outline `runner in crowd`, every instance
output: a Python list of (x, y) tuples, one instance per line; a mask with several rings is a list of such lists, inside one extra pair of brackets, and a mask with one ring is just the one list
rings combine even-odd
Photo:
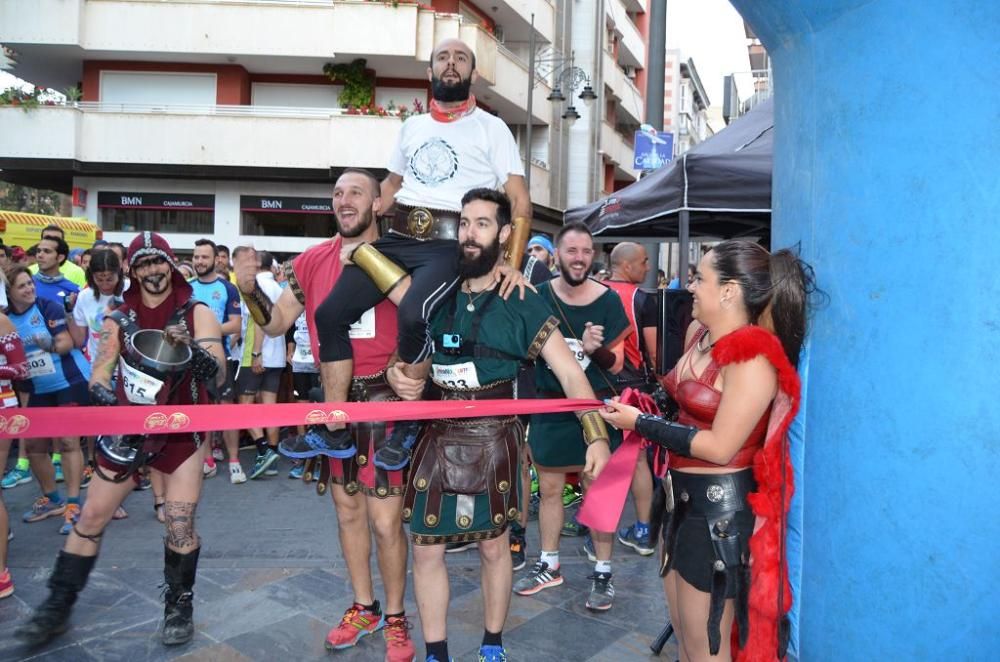
[[(427, 72), (433, 97), (429, 114), (414, 115), (404, 122), (389, 164), (390, 175), (381, 184), (382, 211), (387, 212), (395, 204), (390, 233), (373, 244), (365, 243), (355, 249), (351, 259), (359, 268), (346, 269), (336, 288), (317, 310), (322, 378), (333, 401), (346, 401), (352, 373), (352, 358), (348, 327), (386, 296), (399, 306), (398, 354), (408, 376), (417, 379), (427, 378), (431, 348), (427, 331), (428, 318), (457, 288), (455, 245), (461, 196), (473, 187), (503, 188), (513, 203), (516, 228), (510, 249), (514, 270), (507, 269), (504, 296), (525, 279), (516, 271), (530, 227), (531, 204), (524, 180), (521, 157), (510, 130), (503, 121), (478, 108), (470, 89), (477, 76), (475, 56), (468, 45), (457, 39), (445, 39), (434, 48)], [(405, 467), (420, 426), (414, 422), (397, 422), (389, 441), (375, 454), (375, 465), (390, 470)], [(343, 426), (333, 423), (307, 439), (318, 451), (341, 459), (355, 455), (356, 447)]]
[[(276, 404), (285, 365), (285, 351), (283, 335), (270, 336), (263, 332), (251, 315), (246, 302), (241, 304), (242, 333), (243, 341), (240, 367), (236, 377), (236, 388), (240, 404), (249, 404), (258, 401), (263, 404)], [(264, 429), (254, 428), (248, 429), (257, 449), (257, 455), (249, 477), (255, 479), (261, 476), (272, 476), (278, 473), (274, 466), (278, 459), (279, 430), (276, 426)], [(255, 281), (257, 285), (256, 292), (262, 292), (272, 306), (282, 296), (282, 289), (277, 285), (271, 267), (274, 258), (266, 251), (254, 252), (257, 270)], [(234, 251), (234, 259), (253, 249), (241, 245)]]
[[(61, 304), (36, 296), (35, 281), (25, 267), (15, 267), (7, 274), (10, 280), (8, 314), (23, 342), (28, 362), (30, 378), (19, 383), (19, 388), (28, 394), (27, 407), (68, 407), (89, 405), (87, 382), (91, 374), (91, 367), (81, 351), (76, 348), (67, 326), (66, 311)], [(79, 437), (67, 436), (53, 441), (62, 457), (66, 487), (66, 499), (61, 496), (56, 486), (55, 468), (49, 454), (49, 439), (34, 439), (26, 442), (31, 469), (40, 485), (42, 494), (23, 517), (25, 522), (38, 522), (50, 517), (63, 516), (64, 520), (59, 532), (66, 536), (80, 515), (80, 491), (84, 465)]]
[[(602, 398), (614, 396), (615, 375), (622, 369), (624, 358), (623, 340), (629, 332), (628, 322), (617, 294), (588, 277), (594, 258), (593, 236), (584, 224), (574, 223), (563, 226), (556, 238), (556, 255), (561, 275), (539, 287), (539, 293), (557, 319), (566, 342), (597, 395)], [(564, 516), (562, 495), (567, 473), (581, 471), (586, 459), (586, 431), (575, 417), (569, 414), (533, 415), (529, 440), (533, 462), (539, 477), (541, 499), (539, 517), (541, 540), (541, 557), (528, 573), (514, 584), (514, 591), (524, 597), (563, 584), (559, 556), (559, 542)], [(611, 564), (612, 532), (590, 531), (583, 547), (589, 559), (595, 563), (591, 590), (585, 604), (588, 609), (602, 611), (610, 609), (614, 598)], [(536, 364), (536, 384), (540, 398), (564, 398), (566, 391), (543, 359)], [(621, 434), (611, 431), (612, 450), (621, 443)]]
[[(7, 414), (18, 406), (18, 399), (13, 386), (13, 381), (26, 379), (29, 373), (24, 348), (20, 337), (14, 325), (6, 315), (0, 312), (0, 408)], [(14, 584), (7, 565), (8, 551), (8, 542), (10, 534), (9, 514), (1, 494), (0, 497), (0, 599), (8, 597), (14, 593)], [(0, 468), (5, 467), (7, 459), (12, 443), (12, 439), (0, 439)], [(0, 287), (6, 287), (6, 282), (4, 275), (0, 271)]]
[[(176, 268), (175, 257), (166, 241), (155, 233), (143, 232), (132, 241), (127, 254), (134, 284), (124, 293), (125, 304), (105, 320), (89, 389), (95, 404), (104, 406), (153, 403), (183, 405), (209, 402), (207, 383), (219, 388), (224, 380), (221, 329), (212, 311), (192, 299), (191, 288)], [(165, 608), (161, 639), (166, 646), (187, 643), (193, 636), (193, 589), (201, 543), (193, 525), (202, 487), (201, 434), (182, 432), (147, 436), (145, 443), (163, 442), (160, 452), (148, 458), (145, 444), (138, 451), (140, 464), (147, 462), (153, 471), (164, 474), (166, 491), (166, 536), (164, 552)], [(71, 532), (49, 579), (49, 596), (15, 635), (30, 646), (40, 645), (67, 630), (71, 609), (93, 568), (103, 533), (115, 510), (133, 488), (129, 466), (123, 465), (118, 454), (103, 452), (80, 519), (71, 524)], [(162, 330), (167, 343), (188, 345), (192, 355), (182, 372), (159, 379), (132, 365), (128, 337), (143, 329)]]
[[(235, 366), (227, 359), (231, 354), (230, 336), (240, 333), (241, 323), (240, 296), (234, 285), (217, 273), (216, 268), (218, 248), (212, 240), (203, 238), (196, 241), (192, 258), (192, 265), (197, 277), (189, 281), (195, 299), (207, 305), (217, 317), (222, 330), (223, 350), (226, 357), (226, 380), (220, 395), (220, 402), (232, 403), (235, 399)], [(229, 458), (229, 474), (232, 485), (244, 483), (247, 479), (239, 459), (239, 430), (232, 429), (221, 432)], [(203, 471), (206, 477), (214, 476), (216, 469), (215, 460), (206, 444), (205, 464)]]
[[(339, 538), (354, 593), (353, 601), (338, 625), (329, 631), (324, 644), (330, 649), (343, 649), (355, 646), (362, 637), (383, 629), (387, 662), (405, 662), (414, 659), (415, 652), (404, 608), (407, 548), (401, 515), (405, 474), (400, 470), (384, 470), (373, 465), (372, 457), (391, 431), (392, 423), (351, 425), (349, 430), (360, 451), (349, 458), (328, 458), (332, 496), (339, 523)], [(235, 257), (236, 280), (255, 320), (266, 333), (282, 336), (304, 312), (313, 357), (319, 356), (316, 311), (345, 272), (339, 257), (361, 242), (373, 243), (379, 237), (375, 219), (380, 209), (379, 181), (367, 170), (348, 169), (337, 179), (332, 196), (340, 234), (311, 248), (290, 262), (286, 271), (288, 286), (273, 306), (256, 279), (256, 257), (251, 248)], [(353, 400), (385, 401), (398, 398), (385, 381), (386, 367), (395, 352), (396, 308), (387, 300), (381, 300), (351, 328), (350, 337), (354, 359), (350, 394)], [(384, 609), (376, 598), (370, 564), (372, 534), (386, 601)], [(324, 377), (322, 384), (327, 401), (331, 401), (334, 388)], [(299, 458), (319, 456), (318, 452), (306, 444)]]
[(791, 599), (782, 544), (792, 484), (786, 434), (797, 410), (798, 376), (794, 370), (806, 332), (808, 296), (813, 289), (811, 269), (787, 249), (771, 254), (754, 242), (734, 240), (715, 245), (699, 262), (688, 290), (693, 294), (693, 321), (688, 329), (684, 353), (663, 384), (681, 408), (675, 423), (612, 400), (601, 416), (621, 430), (636, 430), (644, 437), (668, 449), (669, 456), (672, 514), (661, 508), (655, 518), (667, 520), (661, 556), (661, 572), (672, 624), (678, 637), (681, 659), (732, 659), (736, 644), (741, 660), (776, 660)]
[[(484, 633), (479, 653), (480, 662), (501, 662), (507, 659), (501, 638), (511, 597), (512, 569), (506, 527), (518, 518), (520, 446), (524, 443), (524, 429), (514, 415), (464, 419), (437, 419), (425, 427), (417, 446), (407, 492), (404, 516), (409, 519), (414, 548), (414, 585), (426, 647), (426, 660), (448, 661), (447, 622), (449, 587), (444, 544), (452, 542), (477, 541), (480, 554), (484, 620)], [(464, 195), (458, 234), (459, 275), (463, 278), (458, 293), (444, 302), (430, 326), (435, 348), (431, 378), (443, 401), (513, 398), (520, 363), (542, 357), (569, 398), (594, 398), (594, 393), (558, 330), (559, 322), (542, 296), (529, 291), (523, 301), (499, 298), (496, 268), (503, 260), (502, 244), (508, 242), (511, 230), (511, 205), (506, 196), (492, 189), (473, 189)], [(608, 433), (595, 409), (576, 414), (584, 427), (580, 442), (586, 444), (584, 474), (597, 477), (609, 457)], [(398, 362), (388, 372), (388, 380), (409, 400), (420, 398), (425, 384), (409, 377)], [(472, 448), (479, 460), (469, 462)]]

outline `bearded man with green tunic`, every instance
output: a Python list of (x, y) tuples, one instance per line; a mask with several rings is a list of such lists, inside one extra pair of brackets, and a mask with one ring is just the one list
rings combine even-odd
[[(524, 440), (524, 427), (514, 415), (464, 419), (439, 419), (426, 426), (416, 447), (404, 502), (404, 518), (409, 520), (412, 539), (414, 586), (428, 659), (448, 660), (446, 624), (449, 590), (444, 544), (477, 540), (482, 565), (481, 578), (485, 620), (480, 659), (505, 660), (501, 635), (509, 607), (513, 573), (506, 532), (508, 523), (518, 519), (520, 450)], [(511, 207), (506, 195), (491, 189), (472, 189), (463, 198), (458, 234), (459, 268), (463, 283), (454, 299), (443, 304), (429, 325), (434, 345), (431, 380), (440, 400), (516, 398), (516, 376), (523, 362), (544, 358), (554, 379), (569, 398), (593, 399), (595, 394), (559, 330), (559, 321), (543, 298), (533, 291), (526, 291), (523, 299), (501, 299), (493, 274), (511, 233)], [(608, 431), (596, 409), (569, 415), (580, 420), (586, 441), (581, 468), (586, 475), (596, 478), (610, 456)], [(398, 394), (407, 399), (418, 399), (425, 383), (407, 377), (398, 364), (387, 370), (387, 379)]]
[[(539, 286), (538, 294), (558, 321), (565, 341), (598, 397), (603, 399), (614, 397), (615, 376), (624, 366), (624, 339), (630, 332), (629, 322), (617, 292), (589, 277), (594, 257), (593, 237), (588, 227), (580, 222), (562, 226), (556, 237), (555, 251), (561, 275)], [(575, 417), (562, 414), (533, 415), (530, 421), (529, 444), (533, 463), (538, 474), (541, 497), (538, 517), (541, 539), (541, 558), (513, 587), (518, 595), (528, 596), (563, 584), (559, 558), (559, 544), (564, 515), (561, 496), (567, 473), (578, 472), (585, 463), (585, 429)], [(583, 548), (595, 565), (590, 593), (585, 606), (592, 611), (605, 611), (611, 608), (614, 595), (611, 568), (613, 533), (594, 531), (589, 533)], [(564, 398), (568, 395), (543, 355), (536, 364), (536, 396), (543, 398)], [(613, 450), (622, 442), (621, 432), (612, 427), (610, 441)]]

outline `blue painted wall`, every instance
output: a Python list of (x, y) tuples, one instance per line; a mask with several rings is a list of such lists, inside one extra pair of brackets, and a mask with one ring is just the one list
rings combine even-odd
[(831, 301), (815, 315), (806, 366), (806, 400), (795, 433), (801, 520), (801, 578), (797, 593), (799, 657), (803, 660), (995, 660), (1000, 639), (1000, 510), (1000, 210), (1000, 1), (731, 0), (765, 43), (774, 60), (776, 91), (776, 148), (774, 182), (774, 246), (801, 244), (803, 257), (813, 265)]

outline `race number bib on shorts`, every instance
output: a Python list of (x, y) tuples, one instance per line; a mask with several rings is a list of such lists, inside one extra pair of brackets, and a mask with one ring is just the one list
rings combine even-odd
[(131, 403), (148, 405), (156, 403), (156, 397), (165, 383), (130, 366), (123, 359), (119, 359), (119, 364), (123, 381), (123, 386), (126, 396)]
[(586, 371), (591, 362), (590, 356), (584, 352), (583, 343), (579, 340), (574, 338), (564, 337), (565, 340), (574, 357), (583, 371)]
[(469, 362), (450, 365), (432, 364), (433, 381), (441, 386), (453, 389), (475, 389), (481, 386), (478, 380), (478, 376), (474, 363)]
[(364, 313), (358, 322), (351, 325), (349, 331), (349, 337), (352, 339), (370, 339), (375, 337), (375, 331), (376, 327), (375, 320), (375, 309), (371, 308)]
[(41, 349), (31, 351), (26, 354), (29, 372), (31, 378), (37, 378), (55, 374), (56, 371), (53, 359), (50, 353)]

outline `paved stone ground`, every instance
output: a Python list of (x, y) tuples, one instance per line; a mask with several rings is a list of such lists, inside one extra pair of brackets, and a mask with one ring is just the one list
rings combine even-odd
[[(337, 538), (335, 514), (329, 497), (318, 497), (312, 488), (287, 478), (288, 465), (282, 459), (280, 475), (233, 487), (222, 473), (208, 481), (198, 515), (198, 528), (203, 544), (195, 592), (196, 637), (190, 644), (170, 650), (160, 645), (157, 634), (162, 614), (159, 585), (162, 581), (162, 528), (153, 517), (151, 492), (134, 492), (125, 503), (131, 517), (110, 524), (98, 563), (75, 608), (71, 630), (44, 649), (25, 651), (9, 634), (46, 595), (45, 581), (64, 538), (56, 533), (61, 522), (54, 519), (28, 525), (19, 518), (38, 494), (35, 484), (4, 491), (15, 535), (8, 554), (17, 592), (0, 603), (0, 660), (136, 661), (145, 660), (381, 660), (385, 650), (380, 636), (366, 638), (353, 650), (330, 653), (323, 648), (324, 635), (339, 619), (352, 597)], [(666, 622), (666, 610), (653, 558), (642, 558), (616, 543), (615, 575), (616, 603), (610, 612), (596, 615), (584, 608), (592, 567), (581, 550), (581, 538), (562, 538), (564, 585), (529, 598), (514, 596), (503, 639), (511, 660), (613, 661), (654, 659), (647, 646)], [(474, 550), (448, 555), (452, 599), (449, 615), (449, 646), (456, 661), (474, 660), (483, 631), (478, 556)], [(410, 580), (405, 608), (415, 623), (413, 634), (422, 660), (423, 644)], [(529, 563), (538, 552), (537, 523), (529, 524)], [(676, 648), (670, 641), (659, 659), (675, 660)], [(248, 468), (251, 454), (245, 451), (242, 462)]]

